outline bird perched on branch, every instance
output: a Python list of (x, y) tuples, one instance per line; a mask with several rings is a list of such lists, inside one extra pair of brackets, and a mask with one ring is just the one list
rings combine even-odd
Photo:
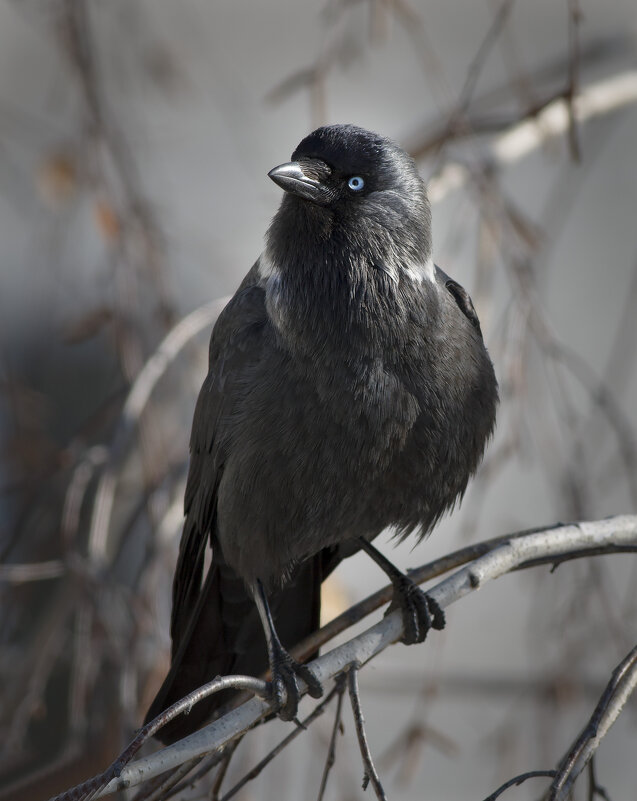
[[(480, 461), (495, 420), (497, 384), (471, 299), (463, 288), (432, 263), (430, 209), (424, 185), (411, 158), (392, 141), (350, 124), (321, 127), (302, 140), (289, 161), (268, 174), (286, 192), (266, 236), (266, 247), (215, 324), (210, 344), (209, 369), (196, 405), (191, 436), (191, 459), (185, 498), (185, 520), (173, 588), (171, 669), (148, 713), (147, 720), (214, 676), (235, 673), (259, 675), (271, 667), (273, 699), (283, 720), (296, 717), (299, 677), (316, 698), (323, 690), (309, 668), (293, 660), (287, 650), (318, 626), (321, 582), (343, 557), (363, 548), (388, 574), (394, 586), (394, 602), (403, 612), (403, 642), (422, 642), (429, 628), (443, 628), (444, 616), (438, 605), (377, 551), (371, 542), (385, 527), (422, 538), (461, 496)], [(229, 701), (226, 693), (205, 700), (161, 730), (158, 736), (168, 743), (194, 730)], [(211, 546), (212, 562), (204, 577), (204, 559)]]

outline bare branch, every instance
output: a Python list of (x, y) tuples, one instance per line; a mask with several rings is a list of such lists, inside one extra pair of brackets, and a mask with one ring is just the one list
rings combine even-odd
[[(489, 148), (488, 161), (501, 166), (510, 165), (522, 159), (550, 139), (563, 135), (571, 124), (568, 103), (561, 93), (530, 118), (525, 118), (496, 139)], [(574, 118), (580, 124), (600, 116), (605, 116), (637, 103), (637, 71), (629, 70), (590, 84), (582, 88), (573, 105)], [(428, 185), (428, 193), (432, 203), (438, 202), (451, 192), (461, 187), (467, 180), (469, 173), (466, 166), (459, 162), (448, 161), (439, 173), (431, 179)]]
[(14, 564), (0, 565), (0, 582), (4, 582), (16, 584), (60, 577), (66, 570), (64, 563), (60, 560), (50, 560), (45, 562), (25, 564)]
[(340, 675), (336, 679), (334, 688), (338, 695), (332, 730), (329, 743), (317, 801), (322, 801), (325, 793), (330, 772), (335, 762), (335, 758), (336, 740), (338, 733), (343, 731), (342, 716), (342, 710), (343, 696), (345, 688), (345, 675)]
[(387, 797), (374, 765), (366, 734), (360, 700), (357, 677), (358, 671), (360, 666), (356, 663), (352, 663), (347, 670), (348, 682), (348, 687), (356, 731), (365, 771), (362, 787), (365, 791), (370, 782), (379, 801), (387, 801)]
[[(315, 651), (383, 605), (391, 601), (393, 588), (390, 583), (368, 597), (353, 605), (338, 616), (310, 635), (292, 649), (292, 654), (298, 659), (302, 661)], [(458, 550), (419, 567), (407, 570), (410, 578), (418, 585), (445, 574), (454, 568), (462, 566), (512, 540), (532, 534), (555, 530), (556, 526), (552, 525), (490, 539)], [(526, 562), (513, 570), (548, 564), (554, 569), (561, 563), (585, 557), (618, 553), (632, 553), (637, 551), (637, 545), (627, 544), (606, 544), (597, 548), (587, 548), (580, 551), (574, 550), (561, 554), (545, 555)]]
[(547, 801), (561, 801), (567, 797), (574, 782), (594, 754), (604, 737), (615, 721), (637, 685), (637, 646), (635, 646), (616, 668), (590, 719), (562, 761), (547, 797)]
[[(538, 559), (550, 561), (560, 560), (573, 553), (585, 556), (602, 548), (633, 547), (637, 545), (637, 516), (627, 515), (596, 521), (557, 526), (544, 531), (519, 534), (506, 539), (428, 591), (443, 608), (464, 597), (494, 579), (525, 565), (536, 564)], [(125, 767), (94, 797), (100, 797), (137, 784), (203, 754), (217, 750), (250, 728), (259, 720), (271, 711), (268, 703), (258, 698), (253, 698), (201, 730), (158, 752)], [(371, 628), (312, 662), (310, 668), (323, 685), (354, 662), (363, 665), (399, 638), (402, 633), (402, 619), (399, 611), (394, 611)], [(66, 801), (79, 796), (62, 795), (56, 801)]]
[(240, 781), (224, 794), (220, 801), (228, 801), (250, 781), (257, 777), (267, 765), (313, 722), (323, 713), (335, 695), (339, 693), (339, 704), (342, 693), (338, 684), (337, 683), (327, 695), (303, 721), (288, 735), (275, 746), (258, 764), (242, 777)]
[(569, 51), (568, 68), (568, 86), (566, 98), (568, 104), (569, 124), (568, 133), (570, 150), (573, 161), (581, 162), (581, 150), (578, 136), (576, 115), (574, 105), (579, 89), (580, 53), (580, 39), (579, 32), (582, 19), (582, 15), (579, 6), (578, 0), (568, 0), (569, 23), (568, 28)]
[(588, 801), (594, 801), (595, 796), (599, 796), (604, 801), (611, 801), (605, 789), (598, 784), (595, 773), (595, 759), (593, 755), (588, 764), (588, 772), (589, 784)]
[(117, 479), (116, 470), (125, 453), (132, 432), (148, 402), (155, 387), (170, 365), (184, 348), (198, 333), (207, 328), (214, 322), (229, 299), (221, 298), (196, 309), (180, 321), (172, 328), (146, 363), (132, 385), (124, 406), (119, 427), (114, 438), (108, 465), (101, 478), (95, 501), (89, 539), (89, 553), (93, 559), (99, 561), (103, 559), (105, 553)]
[(508, 789), (513, 786), (518, 786), (529, 779), (537, 777), (552, 777), (556, 774), (554, 770), (538, 770), (524, 773), (509, 780), (502, 785), (495, 791), (487, 797), (484, 801), (495, 801)]
[[(513, 5), (513, 0), (504, 0), (495, 14), (488, 30), (473, 60), (468, 68), (464, 85), (461, 91), (459, 100), (448, 120), (446, 126), (447, 132), (466, 129), (468, 125), (465, 116), (466, 111), (473, 95), (479, 77), (486, 62), (510, 15)], [(443, 135), (443, 142), (448, 138)]]
[[(89, 801), (97, 797), (101, 797), (108, 785), (119, 779), (123, 770), (144, 743), (165, 725), (180, 714), (189, 712), (194, 704), (215, 693), (230, 688), (250, 691), (266, 698), (270, 689), (265, 681), (250, 676), (229, 676), (227, 677), (218, 677), (189, 694), (166, 710), (143, 727), (129, 745), (119, 756), (106, 771), (82, 784), (55, 797), (55, 801)], [(168, 767), (175, 767), (198, 758), (205, 752), (201, 752)], [(124, 782), (120, 787), (127, 787), (128, 783)], [(162, 770), (154, 775), (165, 772)]]
[[(134, 801), (164, 801), (174, 795), (178, 790), (178, 784), (204, 759), (203, 755), (185, 763), (171, 773), (155, 786), (148, 788), (148, 792), (142, 791), (136, 795)], [(190, 778), (188, 782), (193, 781)]]

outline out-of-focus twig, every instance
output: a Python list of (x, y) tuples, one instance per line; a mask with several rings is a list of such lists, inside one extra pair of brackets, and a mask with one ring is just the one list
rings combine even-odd
[(111, 447), (108, 464), (101, 477), (96, 496), (89, 537), (89, 554), (98, 564), (104, 557), (107, 541), (109, 524), (112, 511), (118, 474), (118, 469), (127, 452), (129, 439), (145, 408), (158, 381), (185, 346), (200, 332), (211, 325), (227, 302), (228, 298), (222, 298), (200, 307), (181, 320), (166, 336), (135, 379), (124, 405), (118, 428)]
[[(525, 118), (495, 140), (487, 150), (487, 159), (501, 167), (517, 162), (552, 138), (562, 135), (569, 130), (570, 121), (567, 101), (561, 96), (552, 96), (532, 118)], [(582, 87), (574, 103), (574, 115), (579, 124), (594, 118), (614, 113), (637, 103), (637, 71), (628, 70)], [(458, 162), (448, 161), (438, 174), (431, 179), (428, 185), (428, 191), (431, 202), (439, 202), (448, 194), (465, 184), (469, 176), (466, 166)]]
[(637, 646), (635, 646), (616, 668), (590, 719), (561, 762), (547, 797), (547, 801), (560, 801), (567, 797), (574, 782), (596, 751), (605, 735), (614, 723), (637, 685)]
[(59, 577), (63, 575), (66, 569), (64, 563), (60, 560), (50, 560), (45, 562), (26, 564), (10, 564), (0, 565), (0, 582), (5, 582), (13, 584), (19, 584), (27, 582), (38, 581)]
[[(234, 676), (218, 677), (187, 695), (142, 727), (134, 739), (112, 764), (101, 774), (83, 783), (82, 785), (60, 794), (50, 801), (88, 801), (102, 795), (105, 788), (111, 783), (118, 780), (126, 766), (146, 741), (156, 734), (161, 728), (180, 714), (187, 714), (194, 704), (213, 694), (229, 688), (257, 693), (262, 697), (266, 697), (268, 693), (268, 684), (251, 676)], [(185, 761), (189, 763), (193, 760), (199, 758), (202, 754), (196, 754)], [(121, 786), (128, 787), (128, 782), (124, 780)]]

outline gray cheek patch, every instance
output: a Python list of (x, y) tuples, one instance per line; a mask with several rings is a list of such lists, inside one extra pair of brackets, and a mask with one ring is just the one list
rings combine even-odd
[(401, 277), (405, 278), (413, 283), (421, 284), (425, 281), (435, 281), (435, 270), (433, 261), (430, 257), (424, 264), (410, 264), (401, 267)]

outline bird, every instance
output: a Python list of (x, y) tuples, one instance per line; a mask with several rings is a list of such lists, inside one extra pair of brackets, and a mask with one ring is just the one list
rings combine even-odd
[[(173, 584), (170, 669), (146, 716), (147, 722), (189, 692), (220, 674), (246, 673), (258, 676), (270, 668), (272, 702), (282, 720), (296, 719), (300, 679), (314, 698), (324, 691), (309, 667), (294, 660), (288, 650), (319, 626), (321, 583), (342, 559), (361, 550), (369, 554), (393, 581), (393, 606), (402, 609), (404, 643), (422, 642), (430, 628), (444, 628), (444, 615), (438, 604), (395, 567), (371, 542), (387, 528), (400, 540), (412, 534), (421, 540), (461, 498), (493, 432), (498, 401), (498, 383), (469, 293), (433, 263), (430, 208), (424, 183), (411, 156), (390, 139), (351, 124), (322, 126), (301, 140), (290, 160), (267, 173), (284, 193), (266, 235), (264, 249), (217, 320), (210, 340), (209, 367), (194, 412), (184, 506), (185, 518)], [(221, 713), (234, 697), (230, 690), (204, 700), (160, 729), (158, 739), (170, 744)]]

